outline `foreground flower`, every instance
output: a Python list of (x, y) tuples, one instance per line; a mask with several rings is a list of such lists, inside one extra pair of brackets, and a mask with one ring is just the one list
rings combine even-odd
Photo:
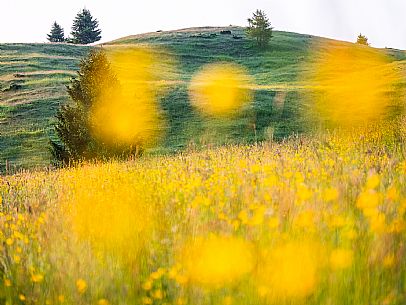
[(291, 242), (284, 245), (271, 249), (264, 257), (264, 264), (259, 270), (259, 276), (260, 282), (259, 291), (260, 295), (265, 296), (270, 298), (281, 299), (296, 297), (305, 297), (313, 293), (317, 287), (319, 280), (318, 273), (321, 263), (320, 248), (317, 243), (307, 243)]
[(80, 294), (83, 294), (87, 289), (87, 285), (86, 281), (82, 279), (78, 279), (76, 282), (76, 286), (77, 290)]
[(184, 248), (184, 262), (189, 277), (192, 282), (207, 285), (218, 285), (230, 283), (240, 278), (251, 271), (253, 267), (253, 257), (250, 244), (244, 240), (231, 237), (214, 236), (204, 239), (200, 239)]

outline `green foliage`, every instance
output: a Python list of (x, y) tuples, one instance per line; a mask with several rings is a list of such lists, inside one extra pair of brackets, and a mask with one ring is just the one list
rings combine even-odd
[[(325, 51), (310, 47), (315, 43), (329, 43), (325, 39), (297, 33), (273, 31), (272, 48), (268, 50), (261, 50), (254, 46), (245, 34), (245, 27), (226, 27), (224, 28), (196, 28), (186, 32), (173, 31), (147, 34), (126, 37), (107, 44), (114, 45), (141, 44), (158, 45), (175, 56), (180, 64), (170, 80), (181, 81), (170, 86), (166, 94), (159, 100), (163, 116), (166, 122), (165, 133), (158, 145), (145, 151), (145, 155), (158, 154), (169, 154), (181, 151), (189, 147), (199, 148), (208, 144), (213, 145), (250, 142), (268, 139), (272, 135), (273, 139), (280, 140), (292, 134), (304, 131), (306, 127), (300, 119), (304, 105), (302, 90), (297, 84), (304, 72), (311, 68), (305, 63), (321, 58)], [(7, 88), (16, 81), (22, 88), (15, 91), (0, 92), (1, 99), (0, 112), (0, 174), (5, 168), (5, 161), (8, 160), (11, 168), (35, 168), (48, 166), (51, 156), (49, 150), (49, 138), (57, 141), (54, 129), (55, 115), (62, 104), (66, 104), (69, 100), (66, 86), (79, 68), (80, 60), (94, 47), (79, 45), (57, 44), (0, 44), (0, 51), (4, 64), (0, 65), (0, 90)], [(204, 120), (189, 103), (188, 87), (189, 81), (203, 65), (220, 61), (235, 62), (246, 67), (257, 86), (254, 90), (254, 100), (251, 117), (239, 118), (231, 122), (220, 120)], [(386, 49), (381, 51), (392, 59), (394, 65), (405, 66), (406, 54), (402, 51)], [(220, 35), (220, 30), (231, 30), (233, 35)], [(337, 49), (344, 45), (337, 41)], [(234, 34), (242, 39), (233, 39)], [(250, 126), (245, 122), (250, 119)], [(398, 84), (403, 88), (404, 83)]]
[(47, 37), (48, 41), (53, 42), (64, 42), (65, 40), (64, 31), (62, 27), (56, 22), (54, 22), (52, 26), (50, 34), (47, 35)]
[(90, 118), (92, 106), (105, 94), (105, 87), (114, 92), (119, 89), (119, 83), (111, 68), (104, 51), (100, 50), (93, 50), (89, 53), (88, 57), (81, 61), (78, 77), (72, 79), (70, 85), (66, 88), (72, 102), (61, 106), (56, 116), (57, 122), (55, 125), (55, 130), (61, 144), (51, 141), (51, 152), (54, 159), (58, 163), (66, 163), (84, 160), (109, 158), (110, 157), (122, 157), (132, 155), (136, 153), (136, 149), (135, 145), (128, 147), (106, 145), (95, 137), (93, 133)]
[(363, 45), (369, 46), (368, 39), (367, 37), (361, 34), (359, 34), (359, 36), (357, 38), (357, 43)]
[(253, 13), (253, 17), (248, 19), (249, 26), (247, 28), (247, 35), (255, 39), (258, 46), (262, 48), (266, 47), (272, 37), (272, 29), (271, 24), (269, 20), (264, 11), (258, 10)]
[(93, 18), (89, 10), (85, 9), (78, 13), (73, 22), (72, 31), (71, 33), (72, 37), (71, 42), (78, 44), (87, 44), (99, 41), (101, 38), (101, 31), (102, 30), (98, 29), (99, 25), (97, 19)]

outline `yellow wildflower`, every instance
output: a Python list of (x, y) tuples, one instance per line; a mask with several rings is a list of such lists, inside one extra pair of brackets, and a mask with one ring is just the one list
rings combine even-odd
[(142, 303), (146, 305), (149, 305), (153, 303), (153, 300), (151, 298), (147, 297), (143, 297), (142, 299)]
[(151, 295), (154, 299), (161, 300), (163, 297), (163, 293), (161, 289), (156, 289), (158, 290), (154, 290), (151, 294)]
[(380, 178), (378, 174), (373, 174), (367, 178), (366, 187), (368, 189), (374, 189), (378, 187), (380, 183)]
[(99, 299), (97, 304), (100, 305), (108, 305), (111, 304), (107, 301), (109, 300), (103, 299)]
[(344, 249), (334, 249), (331, 254), (330, 257), (330, 265), (334, 270), (343, 269), (350, 267), (353, 261), (353, 257), (354, 255), (352, 250)]
[(4, 279), (4, 286), (7, 287), (11, 287), (12, 285), (11, 280), (9, 279)]
[(39, 283), (43, 281), (44, 277), (42, 274), (38, 273), (39, 274), (32, 274), (31, 277), (32, 282), (37, 283)]
[(81, 294), (83, 294), (87, 289), (87, 284), (85, 280), (83, 279), (79, 279), (76, 281), (76, 285), (77, 291)]
[(240, 278), (251, 271), (254, 265), (252, 252), (250, 244), (244, 240), (238, 238), (228, 237), (212, 236), (208, 238), (200, 238), (185, 247), (183, 255), (186, 269), (191, 280), (198, 283), (206, 285), (219, 285), (225, 283), (229, 283)]
[(145, 282), (142, 286), (143, 289), (148, 291), (149, 290), (153, 289), (152, 288), (152, 282), (153, 281), (149, 280)]
[(318, 271), (321, 264), (319, 247), (317, 243), (308, 243), (291, 242), (274, 248), (265, 256), (264, 265), (260, 270), (259, 279), (260, 277), (260, 285), (268, 288), (266, 296), (277, 299), (295, 297), (305, 297), (313, 293), (316, 288), (318, 281)]

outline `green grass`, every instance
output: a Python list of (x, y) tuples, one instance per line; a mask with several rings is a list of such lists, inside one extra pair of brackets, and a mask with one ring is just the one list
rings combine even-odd
[[(328, 40), (323, 38), (287, 32), (275, 32), (269, 48), (265, 50), (258, 50), (246, 36), (243, 27), (228, 27), (232, 35), (222, 35), (220, 31), (225, 28), (197, 28), (139, 35), (122, 38), (106, 44), (113, 45), (146, 43), (161, 47), (177, 59), (179, 72), (175, 76), (182, 83), (171, 87), (169, 92), (161, 101), (161, 107), (165, 114), (168, 128), (165, 136), (159, 145), (147, 153), (156, 154), (169, 153), (182, 150), (191, 145), (197, 145), (252, 142), (265, 139), (271, 135), (275, 138), (282, 138), (305, 129), (300, 118), (301, 109), (300, 74), (307, 67), (303, 63), (317, 59), (319, 53), (312, 50), (312, 46)], [(69, 100), (65, 86), (78, 68), (79, 61), (88, 51), (90, 47), (62, 44), (0, 44), (0, 172), (4, 171), (6, 160), (16, 167), (30, 168), (47, 166), (50, 162), (50, 155), (48, 149), (48, 138), (54, 136), (52, 124), (58, 107)], [(201, 117), (189, 104), (187, 85), (193, 74), (206, 64), (220, 61), (231, 61), (245, 66), (255, 81), (257, 87), (254, 93), (254, 104), (235, 120), (222, 120)], [(385, 52), (395, 61), (405, 61), (406, 53), (386, 48)], [(283, 109), (274, 106), (274, 97), (284, 93)], [(6, 90), (14, 85), (18, 85), (18, 89)]]

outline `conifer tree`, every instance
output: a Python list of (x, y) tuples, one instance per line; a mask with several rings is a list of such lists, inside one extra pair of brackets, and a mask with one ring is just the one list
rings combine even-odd
[(93, 18), (89, 10), (84, 9), (78, 13), (74, 20), (71, 33), (72, 37), (72, 42), (79, 44), (87, 44), (99, 41), (101, 38), (101, 30), (98, 28), (99, 26), (97, 19)]
[(359, 34), (359, 36), (357, 38), (357, 43), (363, 45), (369, 46), (368, 39), (365, 35)]
[(115, 146), (105, 144), (99, 139), (94, 134), (90, 120), (92, 107), (101, 98), (111, 97), (120, 90), (120, 86), (119, 82), (111, 68), (104, 50), (92, 50), (88, 56), (80, 64), (80, 69), (77, 77), (73, 78), (67, 89), (71, 100), (69, 104), (62, 105), (57, 114), (56, 119), (55, 130), (58, 137), (58, 141), (50, 141), (52, 154), (56, 163), (63, 164), (82, 160), (101, 159), (112, 157), (126, 157), (135, 154), (140, 151), (140, 147), (134, 145), (125, 147), (119, 144)]
[(55, 21), (52, 26), (50, 34), (47, 35), (47, 37), (48, 41), (53, 42), (64, 42), (65, 40), (64, 31), (62, 27)]
[(272, 37), (272, 29), (271, 24), (264, 11), (260, 10), (256, 10), (253, 14), (253, 18), (248, 18), (249, 25), (246, 30), (248, 35), (256, 40), (258, 46), (262, 48), (266, 47)]

